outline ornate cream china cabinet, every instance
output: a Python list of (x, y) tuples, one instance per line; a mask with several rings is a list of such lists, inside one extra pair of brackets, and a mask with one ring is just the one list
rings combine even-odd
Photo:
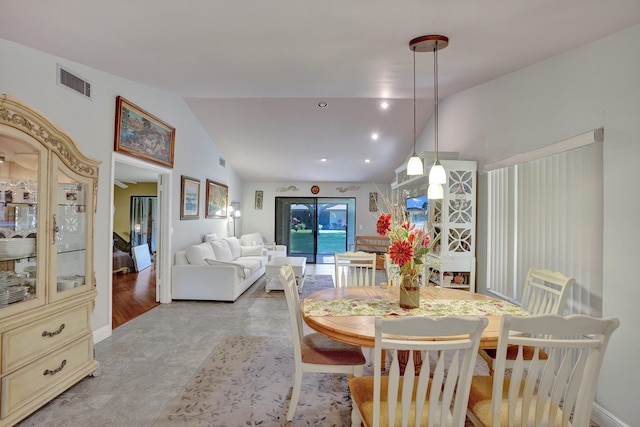
[(100, 364), (95, 360), (90, 319), (96, 294), (93, 264), (93, 235), (99, 162), (83, 155), (71, 138), (34, 110), (6, 95), (0, 96), (0, 426), (14, 425), (86, 376), (97, 373)]
[[(440, 200), (429, 200), (425, 226), (432, 236), (438, 238), (434, 251), (429, 254), (427, 262), (427, 270), (424, 275), (431, 283), (445, 287), (465, 289), (475, 292), (475, 282), (476, 260), (475, 256), (476, 236), (476, 203), (477, 181), (477, 165), (476, 161), (446, 160), (440, 160), (447, 173), (447, 182), (444, 186), (444, 198)], [(427, 193), (429, 168), (433, 163), (433, 159), (425, 159), (425, 175), (414, 177), (406, 176), (405, 168), (396, 169), (396, 182), (391, 185), (398, 203), (402, 203), (407, 199), (424, 197)]]

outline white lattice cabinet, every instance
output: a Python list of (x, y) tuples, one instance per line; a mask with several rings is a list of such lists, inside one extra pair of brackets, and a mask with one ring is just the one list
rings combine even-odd
[(444, 186), (444, 198), (440, 200), (430, 200), (428, 218), (429, 229), (433, 236), (439, 239), (434, 251), (429, 255), (430, 267), (427, 274), (432, 283), (445, 287), (465, 289), (475, 292), (475, 283), (476, 261), (475, 255), (476, 239), (476, 219), (477, 165), (476, 161), (443, 160), (442, 163), (447, 173), (447, 182)]
[[(428, 258), (427, 267), (423, 277), (427, 277), (431, 283), (446, 287), (465, 289), (475, 292), (475, 283), (476, 261), (475, 255), (476, 237), (476, 204), (477, 182), (477, 165), (476, 161), (450, 160), (456, 157), (456, 153), (444, 153), (440, 160), (447, 173), (447, 182), (444, 186), (444, 200), (429, 200), (426, 227), (432, 237), (439, 239), (433, 251)], [(396, 169), (396, 181), (391, 184), (395, 203), (403, 204), (407, 198), (426, 196), (428, 188), (428, 171), (433, 162), (433, 153), (421, 153), (425, 166), (425, 175), (410, 178), (406, 173), (406, 165)]]
[(96, 295), (93, 265), (93, 233), (99, 162), (84, 156), (71, 138), (38, 113), (7, 95), (0, 95), (0, 154), (4, 160), (0, 165), (0, 426), (13, 426), (80, 380), (96, 372), (100, 367), (94, 356), (93, 337), (90, 321)]

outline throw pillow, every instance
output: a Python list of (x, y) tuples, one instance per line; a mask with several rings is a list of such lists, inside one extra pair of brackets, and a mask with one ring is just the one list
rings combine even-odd
[(227, 237), (223, 239), (228, 243), (228, 244), (231, 251), (232, 257), (234, 260), (241, 256), (242, 254), (240, 242), (236, 237)]
[(210, 257), (219, 261), (224, 261), (228, 262), (233, 260), (233, 257), (227, 241), (225, 240), (218, 240), (209, 243), (213, 248), (215, 255), (214, 257)]
[(262, 246), (241, 246), (242, 257), (243, 256), (262, 256), (263, 254), (263, 250), (264, 250)]
[(213, 249), (209, 243), (200, 243), (202, 244), (188, 246), (185, 250), (185, 254), (188, 262), (193, 265), (206, 265), (205, 259), (217, 259)]
[(243, 266), (242, 265), (230, 262), (223, 262), (211, 259), (207, 259), (205, 260), (208, 265), (222, 265), (231, 266), (235, 268), (238, 274), (242, 279), (246, 279), (246, 273)]
[(260, 233), (250, 233), (242, 236), (241, 237), (241, 245), (244, 246), (256, 246), (263, 245), (264, 243), (262, 237)]
[(203, 242), (211, 242), (217, 240), (218, 238), (216, 233), (208, 233), (203, 236)]

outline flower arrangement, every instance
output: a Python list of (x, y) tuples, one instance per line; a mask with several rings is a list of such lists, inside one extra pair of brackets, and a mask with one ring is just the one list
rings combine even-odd
[(403, 215), (401, 221), (397, 221), (392, 213), (384, 213), (379, 216), (376, 225), (378, 234), (389, 237), (391, 242), (389, 249), (389, 254), (392, 262), (398, 265), (404, 278), (416, 284), (417, 282), (427, 255), (432, 248), (430, 235), (422, 229), (411, 223), (410, 220)]

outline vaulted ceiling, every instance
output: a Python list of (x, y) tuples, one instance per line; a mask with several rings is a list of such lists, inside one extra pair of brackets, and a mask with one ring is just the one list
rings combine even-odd
[[(162, 0), (20, 0), (0, 0), (0, 37), (183, 97), (230, 165), (247, 181), (279, 181), (283, 180), (365, 182), (391, 182), (394, 169), (405, 161), (413, 145), (413, 57), (408, 45), (412, 38), (427, 34), (444, 34), (450, 38), (450, 46), (439, 53), (439, 91), (442, 98), (591, 42), (640, 22), (640, 0), (547, 0), (525, 1), (501, 0), (328, 0), (318, 1), (292, 0), (252, 1), (192, 0), (185, 2)], [(433, 111), (433, 55), (420, 53), (416, 55), (417, 132), (421, 132)], [(381, 100), (390, 102), (387, 111), (378, 108)], [(326, 108), (319, 108), (318, 102), (327, 102)]]

